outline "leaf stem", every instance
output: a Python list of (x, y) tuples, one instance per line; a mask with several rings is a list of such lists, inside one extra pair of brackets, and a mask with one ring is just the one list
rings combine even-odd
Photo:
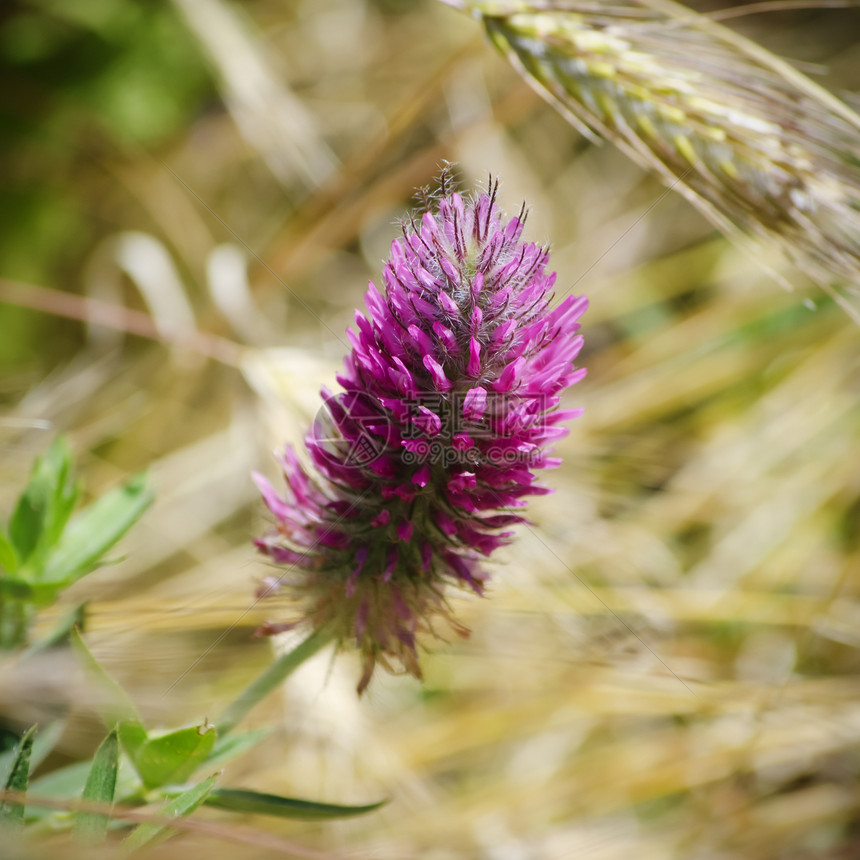
[(305, 661), (314, 655), (333, 639), (333, 631), (324, 628), (314, 632), (295, 648), (277, 658), (274, 663), (243, 691), (222, 713), (216, 721), (217, 734), (219, 738), (223, 737), (237, 726), (253, 708), (276, 688), (296, 669)]
[(27, 639), (27, 634), (33, 613), (32, 608), (22, 601), (12, 598), (0, 598), (0, 650), (13, 650), (25, 646)]

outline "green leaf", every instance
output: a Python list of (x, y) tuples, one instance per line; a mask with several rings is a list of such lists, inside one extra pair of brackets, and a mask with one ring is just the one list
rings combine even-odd
[(72, 763), (33, 780), (31, 788), (34, 794), (47, 797), (65, 798), (79, 796), (84, 788), (91, 765), (89, 761)]
[[(108, 805), (113, 803), (116, 791), (119, 755), (118, 728), (113, 728), (95, 753), (82, 796), (83, 800), (98, 802)], [(110, 817), (105, 814), (80, 812), (76, 815), (74, 831), (76, 836), (90, 840), (101, 840), (105, 837)]]
[[(5, 782), (5, 789), (22, 793), (27, 791), (29, 781), (30, 761), (37, 726), (33, 725), (23, 736), (17, 748), (12, 766)], [(4, 801), (0, 806), (0, 822), (23, 824), (25, 811), (24, 804), (11, 801)]]
[(25, 563), (33, 553), (43, 532), (47, 512), (48, 498), (47, 488), (43, 482), (33, 481), (19, 499), (9, 524), (9, 537), (18, 558)]
[(206, 801), (206, 805), (236, 812), (260, 814), (284, 818), (310, 820), (322, 820), (355, 816), (369, 813), (383, 806), (387, 801), (361, 806), (349, 806), (323, 803), (279, 796), (242, 789), (223, 788), (213, 790)]
[(16, 755), (16, 749), (10, 749), (1, 754), (0, 755), (0, 785), (5, 785), (11, 771)]
[(224, 763), (242, 754), (252, 748), (271, 733), (271, 729), (259, 729), (221, 737), (217, 737), (212, 749), (206, 761), (210, 765)]
[(37, 605), (47, 605), (53, 602), (59, 592), (63, 587), (63, 583), (36, 583), (15, 577), (0, 577), (0, 596), (6, 599), (11, 599)]
[(69, 585), (97, 567), (102, 555), (115, 544), (140, 517), (153, 500), (153, 496), (146, 484), (146, 476), (140, 473), (123, 486), (107, 493), (73, 518), (56, 548), (49, 557), (44, 572), (44, 581)]
[(197, 768), (207, 760), (215, 742), (216, 734), (214, 728), (205, 726), (198, 727), (194, 726), (174, 731), (159, 737), (151, 738), (131, 757), (147, 789), (153, 789), (167, 784), (184, 782)]
[[(57, 720), (46, 728), (38, 733), (33, 743), (30, 755), (30, 770), (34, 770), (45, 760), (61, 737), (65, 727), (65, 721)], [(17, 752), (17, 747), (0, 754), (0, 785), (5, 785), (13, 766)]]
[[(79, 798), (84, 790), (91, 768), (91, 761), (84, 761), (70, 764), (32, 780), (30, 787), (30, 794), (54, 798)], [(141, 782), (129, 759), (121, 754), (119, 764), (115, 795), (116, 800), (139, 802), (141, 798)], [(56, 815), (56, 810), (38, 808), (28, 803), (27, 817), (44, 818)], [(68, 818), (68, 813), (61, 813), (64, 817)]]
[[(213, 775), (198, 785), (184, 791), (164, 806), (161, 811), (163, 815), (176, 818), (188, 816), (198, 808), (212, 791), (217, 775)], [(150, 823), (144, 823), (135, 828), (123, 843), (124, 847), (131, 851), (141, 847), (156, 838), (163, 839), (169, 835), (167, 826)]]
[(22, 565), (28, 564), (35, 576), (39, 574), (41, 567), (41, 557), (58, 541), (77, 498), (77, 492), (72, 473), (72, 454), (67, 441), (60, 436), (42, 457), (38, 458), (32, 470), (29, 482), (18, 502), (9, 524), (9, 538)]
[(43, 542), (48, 549), (56, 544), (64, 530), (77, 501), (80, 489), (75, 480), (73, 455), (66, 439), (60, 436), (49, 450), (47, 459), (53, 480), (53, 492), (49, 508), (49, 515), (45, 524), (45, 533)]
[(121, 686), (108, 674), (91, 653), (82, 639), (79, 630), (76, 628), (71, 631), (70, 642), (87, 672), (94, 681), (107, 695), (109, 701), (104, 705), (101, 715), (107, 726), (118, 725), (119, 739), (129, 756), (134, 760), (138, 751), (147, 742), (147, 732), (133, 703)]
[(7, 536), (0, 529), (0, 573), (14, 573), (18, 570), (19, 564), (17, 554), (13, 545)]

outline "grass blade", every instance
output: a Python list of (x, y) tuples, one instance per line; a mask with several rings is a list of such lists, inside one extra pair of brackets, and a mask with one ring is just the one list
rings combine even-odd
[[(65, 721), (59, 720), (51, 724), (44, 730), (38, 733), (34, 740), (30, 754), (30, 770), (38, 767), (52, 751), (65, 730)], [(18, 752), (17, 748), (0, 755), (0, 784), (5, 785), (11, 771)]]
[(323, 803), (292, 798), (242, 789), (223, 788), (213, 790), (206, 800), (206, 805), (241, 813), (259, 814), (283, 818), (309, 820), (323, 820), (357, 816), (377, 810), (388, 801), (382, 801), (367, 805), (353, 806)]
[[(21, 793), (26, 792), (29, 784), (30, 760), (37, 726), (33, 725), (23, 736), (19, 744), (8, 776), (5, 783), (5, 789)], [(0, 806), (0, 823), (5, 822), (23, 825), (25, 809), (24, 804), (12, 801), (4, 801)]]
[[(164, 806), (162, 813), (167, 816), (178, 818), (188, 816), (193, 812), (205, 801), (212, 790), (218, 775), (214, 775), (199, 784), (181, 793)], [(169, 835), (169, 828), (165, 825), (147, 823), (137, 826), (122, 844), (129, 851), (135, 850), (147, 844), (156, 838), (163, 839)]]
[[(116, 791), (119, 753), (118, 731), (115, 727), (100, 745), (94, 757), (82, 796), (84, 800), (99, 802), (108, 805), (113, 803)], [(76, 836), (93, 841), (105, 838), (110, 816), (104, 814), (79, 812), (76, 816), (74, 831)]]

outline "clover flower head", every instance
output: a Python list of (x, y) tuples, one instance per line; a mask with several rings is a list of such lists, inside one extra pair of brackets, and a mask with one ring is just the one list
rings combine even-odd
[(364, 659), (359, 693), (365, 689), (377, 664), (421, 677), (418, 646), (440, 618), (462, 636), (469, 632), (453, 617), (445, 596), (452, 585), (482, 594), (489, 575), (481, 560), (511, 539), (510, 527), (526, 521), (520, 512), (527, 496), (551, 492), (535, 482), (535, 470), (559, 465), (548, 446), (568, 432), (562, 423), (582, 411), (559, 409), (561, 392), (586, 374), (573, 364), (582, 346), (578, 320), (588, 304), (584, 297), (569, 296), (550, 308), (555, 274), (547, 272), (547, 249), (521, 240), (525, 213), (505, 221), (496, 202), (497, 184), (491, 181), (488, 191), (468, 200), (444, 188), (437, 199), (425, 199), (424, 213), (405, 222), (382, 272), (382, 289), (368, 285), (365, 314), (357, 311), (338, 394), (323, 390), (324, 404), (305, 441), (313, 469), (307, 469), (289, 447), (281, 459), (287, 490), (280, 496), (263, 476), (254, 476), (277, 527), (256, 543), (272, 562), (290, 569), (264, 590), (287, 581), (302, 610), (297, 621), (266, 626), (269, 633), (304, 623), (331, 630), (340, 645), (354, 639)]

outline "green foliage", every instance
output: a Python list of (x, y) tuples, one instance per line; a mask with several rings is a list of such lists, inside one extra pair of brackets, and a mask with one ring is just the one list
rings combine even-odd
[[(218, 776), (211, 776), (199, 784), (182, 792), (164, 806), (161, 811), (163, 815), (175, 818), (187, 816), (197, 809), (206, 799), (212, 790)], [(157, 838), (162, 839), (170, 835), (165, 825), (158, 825), (150, 823), (146, 823), (138, 826), (125, 841), (125, 847), (130, 850), (139, 848)]]
[[(92, 768), (92, 760), (75, 762), (40, 776), (31, 781), (30, 791), (35, 795), (57, 799), (66, 799), (73, 800), (81, 797)], [(127, 757), (120, 753), (119, 759), (114, 800), (126, 802), (140, 802), (142, 795), (140, 780)], [(66, 813), (56, 813), (52, 810), (29, 806), (27, 812), (27, 818), (37, 820), (51, 818), (55, 827), (66, 826), (75, 818)]]
[[(44, 730), (35, 735), (29, 757), (31, 770), (39, 766), (54, 748), (60, 737), (65, 727), (64, 721), (55, 721)], [(0, 784), (5, 784), (11, 772), (18, 753), (20, 742), (14, 748), (0, 754)]]
[(320, 820), (342, 818), (361, 815), (374, 811), (384, 805), (386, 801), (366, 805), (350, 806), (314, 802), (242, 789), (221, 788), (212, 790), (205, 801), (206, 805), (236, 812), (259, 814), (289, 819)]
[[(156, 801), (171, 798), (160, 812), (173, 817), (191, 814), (201, 803), (234, 812), (259, 814), (277, 817), (316, 820), (355, 816), (375, 811), (382, 803), (359, 806), (342, 806), (230, 788), (214, 789), (216, 775), (210, 776), (198, 785), (178, 787), (202, 767), (211, 768), (240, 754), (261, 740), (268, 732), (256, 731), (219, 738), (215, 727), (206, 723), (155, 734), (146, 729), (134, 704), (119, 684), (107, 673), (88, 648), (78, 630), (73, 629), (70, 641), (88, 675), (102, 693), (101, 717), (112, 730), (91, 763), (76, 763), (37, 780), (39, 792), (56, 797), (74, 797), (83, 790), (83, 798), (107, 804), (117, 800), (135, 804), (145, 798)], [(281, 658), (263, 676), (264, 684), (257, 680), (227, 710), (239, 719), (269, 688), (272, 676), (296, 666), (319, 648), (314, 641)], [(91, 838), (102, 836), (107, 832), (107, 817), (102, 813), (80, 812), (74, 816), (76, 832)], [(127, 848), (137, 848), (156, 838), (167, 838), (166, 826), (147, 823), (137, 827), (125, 842)]]
[[(80, 287), (79, 273), (104, 232), (105, 217), (121, 194), (101, 195), (96, 186), (106, 165), (122, 162), (142, 146), (159, 146), (169, 142), (213, 97), (212, 79), (201, 52), (172, 3), (141, 3), (127, 0), (4, 0), (0, 17), (0, 72), (2, 76), (0, 118), (3, 181), (0, 185), (0, 276), (75, 291)], [(47, 371), (80, 343), (79, 331), (56, 319), (24, 309), (6, 307), (0, 344), (0, 367)]]
[[(94, 757), (83, 792), (83, 799), (108, 805), (112, 804), (116, 791), (119, 757), (118, 729), (114, 728), (101, 744)], [(107, 832), (109, 817), (105, 814), (82, 812), (77, 814), (74, 828), (77, 836), (91, 840), (103, 839)]]
[(153, 500), (143, 475), (136, 475), (124, 485), (109, 492), (73, 517), (72, 512), (81, 490), (75, 480), (72, 454), (66, 439), (58, 438), (45, 454), (36, 461), (28, 484), (15, 506), (5, 535), (0, 529), (0, 647), (8, 649), (25, 645), (35, 608), (52, 603), (63, 590), (104, 563), (102, 558), (140, 517)]
[(79, 494), (79, 487), (75, 484), (72, 474), (72, 455), (66, 440), (58, 439), (44, 455), (36, 461), (28, 485), (19, 499), (9, 523), (9, 540), (14, 553), (9, 571), (13, 573), (28, 569), (35, 571), (43, 570), (46, 555), (58, 543)]
[[(59, 85), (68, 100), (96, 112), (104, 130), (121, 141), (154, 144), (178, 128), (192, 102), (204, 94), (206, 77), (198, 53), (169, 5), (135, 3), (128, 0), (81, 0), (72, 4), (57, 0), (31, 0), (21, 6), (33, 8), (35, 15), (24, 10), (7, 26), (2, 46), (8, 59), (44, 80)], [(58, 79), (60, 60), (67, 64), (66, 79)], [(23, 35), (30, 43), (29, 53), (22, 50)]]
[[(23, 735), (14, 755), (9, 773), (5, 781), (4, 789), (8, 791), (26, 792), (28, 788), (31, 758), (36, 728), (35, 724)], [(0, 822), (22, 825), (24, 821), (24, 804), (11, 800), (5, 800), (0, 806)]]
[(154, 738), (150, 738), (135, 752), (134, 763), (147, 789), (160, 787), (170, 783), (183, 782), (201, 765), (207, 761), (216, 738), (215, 727), (203, 726), (194, 726), (177, 730)]
[(144, 475), (137, 475), (124, 485), (106, 494), (78, 515), (71, 523), (45, 565), (44, 578), (51, 583), (58, 582), (66, 585), (96, 568), (102, 555), (117, 542), (140, 517), (152, 500)]

